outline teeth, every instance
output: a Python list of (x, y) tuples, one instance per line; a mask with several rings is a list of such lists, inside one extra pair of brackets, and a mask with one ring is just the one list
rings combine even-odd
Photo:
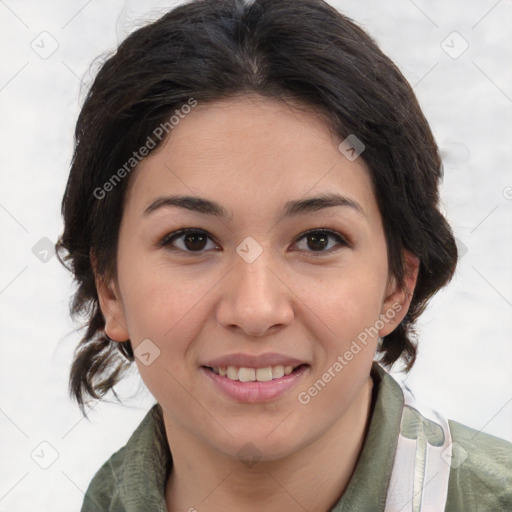
[(243, 367), (238, 370), (238, 379), (242, 382), (246, 382), (255, 381), (256, 379), (256, 370), (252, 368), (243, 368)]
[(277, 366), (258, 368), (257, 369), (244, 367), (238, 368), (233, 366), (212, 368), (213, 372), (223, 377), (226, 377), (232, 380), (244, 382), (252, 382), (256, 381), (261, 382), (266, 382), (283, 377), (285, 375), (291, 374), (294, 368), (293, 366), (289, 366), (277, 365)]
[(267, 367), (265, 368), (258, 368), (255, 373), (256, 380), (260, 382), (272, 381), (272, 369), (271, 367)]
[(226, 373), (227, 378), (231, 379), (232, 380), (238, 380), (238, 370), (236, 367), (230, 366), (228, 367), (227, 368), (227, 375)]
[(272, 367), (272, 378), (279, 378), (284, 376), (284, 366), (280, 365), (281, 366), (276, 366)]

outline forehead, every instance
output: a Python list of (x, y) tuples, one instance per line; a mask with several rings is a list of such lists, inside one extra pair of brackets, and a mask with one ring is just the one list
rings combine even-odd
[(341, 139), (334, 134), (325, 118), (311, 108), (255, 96), (247, 96), (198, 105), (180, 119), (161, 146), (142, 161), (131, 183), (129, 200), (141, 209), (152, 199), (167, 192), (206, 196), (245, 210), (251, 205), (260, 209), (288, 199), (295, 199), (314, 192), (327, 193), (339, 192), (353, 197), (368, 207), (374, 199), (369, 170), (361, 157), (351, 162), (337, 149)]

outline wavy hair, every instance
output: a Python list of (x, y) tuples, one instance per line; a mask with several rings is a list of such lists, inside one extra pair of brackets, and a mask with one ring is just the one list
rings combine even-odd
[[(413, 325), (431, 297), (452, 278), (458, 258), (452, 230), (439, 210), (439, 183), (442, 177), (442, 166), (436, 142), (408, 81), (368, 34), (347, 17), (322, 0), (194, 0), (177, 6), (157, 20), (136, 30), (119, 45), (116, 52), (104, 61), (88, 92), (76, 124), (74, 154), (62, 204), (64, 231), (56, 245), (60, 260), (72, 272), (77, 285), (70, 307), (72, 316), (85, 316), (85, 332), (76, 350), (70, 376), (70, 391), (83, 410), (86, 399), (99, 399), (116, 384), (133, 360), (132, 344), (112, 341), (104, 333), (105, 321), (100, 309), (94, 276), (115, 277), (117, 244), (125, 194), (133, 171), (100, 200), (97, 192), (168, 117), (192, 98), (201, 103), (252, 93), (284, 101), (294, 101), (312, 108), (323, 116), (340, 139), (354, 133), (366, 146), (362, 159), (368, 164), (386, 236), (390, 271), (402, 285), (404, 281), (403, 249), (409, 250), (420, 259), (418, 280), (407, 316), (379, 345), (382, 364), (390, 366), (401, 358), (407, 372), (415, 362), (417, 347)], [(95, 271), (90, 256), (95, 255)]]

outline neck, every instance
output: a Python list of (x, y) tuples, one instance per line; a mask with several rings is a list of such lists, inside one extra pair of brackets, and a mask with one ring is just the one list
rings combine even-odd
[(272, 461), (261, 461), (253, 465), (244, 465), (201, 443), (187, 431), (182, 429), (164, 416), (166, 431), (173, 460), (173, 467), (166, 486), (167, 512), (187, 511), (216, 512), (230, 510), (243, 510), (249, 512), (264, 510), (270, 512), (286, 510), (292, 512), (298, 511), (324, 512), (332, 508), (344, 492), (350, 480), (361, 452), (369, 422), (371, 411), (373, 380), (369, 377), (358, 396), (340, 419), (324, 435), (302, 449), (283, 459)]

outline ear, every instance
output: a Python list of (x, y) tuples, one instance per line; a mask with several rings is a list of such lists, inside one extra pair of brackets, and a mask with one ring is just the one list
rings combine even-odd
[[(115, 341), (122, 342), (126, 341), (130, 338), (126, 325), (126, 321), (122, 301), (116, 285), (113, 279), (108, 281), (101, 277), (94, 270), (95, 282), (101, 310), (105, 320), (105, 332), (108, 337)], [(95, 265), (93, 256), (91, 254), (91, 260), (94, 268)]]
[(389, 281), (386, 292), (386, 296), (383, 303), (380, 318), (384, 326), (378, 331), (381, 338), (391, 333), (401, 322), (408, 312), (416, 284), (419, 270), (420, 263), (419, 258), (407, 250), (404, 250), (404, 263), (405, 265), (404, 286), (402, 287), (398, 284), (396, 278), (392, 275)]

